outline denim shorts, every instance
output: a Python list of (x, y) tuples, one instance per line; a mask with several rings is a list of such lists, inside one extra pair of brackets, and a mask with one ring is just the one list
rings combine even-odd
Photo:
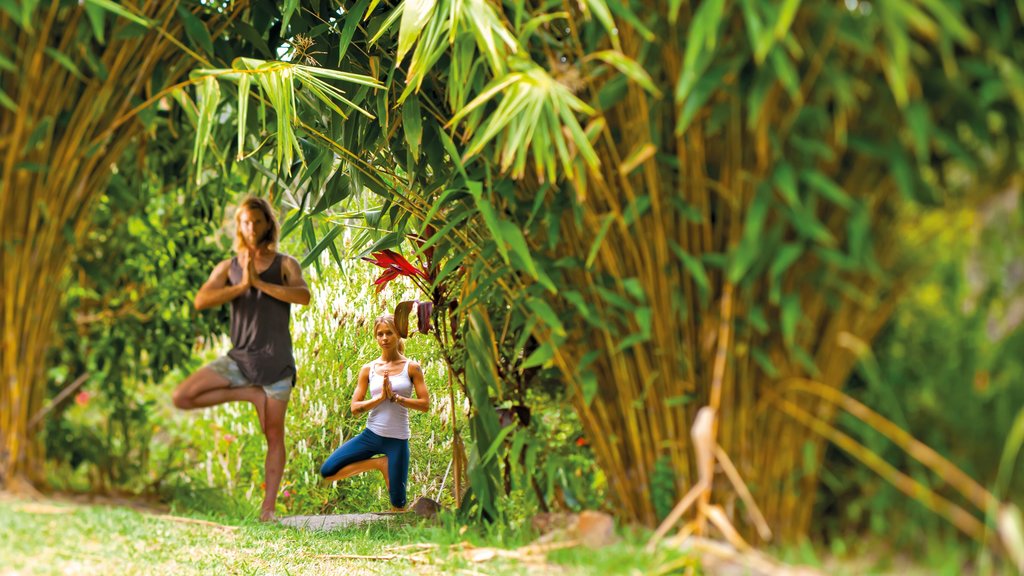
[[(250, 386), (257, 386), (243, 375), (237, 363), (231, 358), (225, 355), (218, 358), (205, 366), (229, 381), (229, 388), (238, 388)], [(293, 377), (289, 377), (268, 385), (261, 386), (267, 397), (288, 403), (293, 387)]]

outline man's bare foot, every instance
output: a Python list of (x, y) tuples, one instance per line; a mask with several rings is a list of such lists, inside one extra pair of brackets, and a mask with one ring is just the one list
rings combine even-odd
[(260, 522), (264, 523), (275, 522), (277, 519), (274, 510), (262, 509), (260, 516)]

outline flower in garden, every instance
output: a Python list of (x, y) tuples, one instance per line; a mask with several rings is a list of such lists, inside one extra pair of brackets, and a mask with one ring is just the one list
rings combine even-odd
[(77, 405), (82, 406), (87, 406), (92, 395), (87, 391), (83, 391), (78, 393), (75, 397), (75, 401)]
[(385, 271), (373, 282), (377, 287), (378, 292), (382, 290), (387, 283), (401, 275), (414, 277), (418, 276), (424, 279), (428, 279), (427, 273), (412, 264), (397, 252), (388, 249), (383, 251), (372, 253), (373, 258), (363, 257), (363, 259), (385, 269)]
[(236, 440), (236, 437), (233, 435), (228, 433), (223, 435), (223, 439), (226, 443), (230, 444)]

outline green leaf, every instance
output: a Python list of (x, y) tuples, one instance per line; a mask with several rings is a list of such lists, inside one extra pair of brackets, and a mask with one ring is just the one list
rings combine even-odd
[(111, 0), (84, 0), (86, 4), (93, 5), (136, 23), (146, 28), (151, 28), (154, 22), (140, 15), (132, 13), (118, 3)]
[(781, 46), (777, 46), (769, 55), (769, 60), (779, 82), (786, 90), (792, 100), (798, 104), (803, 102), (803, 98), (800, 87), (800, 81), (799, 74), (795, 65), (782, 48)]
[(538, 298), (530, 298), (526, 303), (528, 308), (542, 320), (555, 336), (559, 338), (565, 338), (567, 334), (563, 325), (558, 316), (548, 303)]
[(830, 178), (818, 170), (812, 169), (809, 170), (805, 169), (800, 173), (800, 179), (811, 188), (815, 190), (823, 197), (835, 204), (848, 210), (852, 208), (855, 204), (854, 200), (837, 184)]
[(362, 16), (366, 13), (370, 0), (358, 0), (355, 5), (342, 16), (344, 23), (338, 39), (338, 54), (337, 67), (340, 68), (349, 47), (356, 31), (361, 21)]
[(90, 2), (84, 2), (84, 10), (92, 28), (94, 36), (99, 44), (105, 45), (105, 18), (106, 10)]
[(590, 269), (592, 266), (598, 251), (614, 219), (615, 215), (612, 213), (608, 213), (602, 218), (600, 227), (590, 247), (585, 264), (585, 268)]
[(333, 245), (335, 239), (344, 228), (340, 226), (335, 226), (325, 234), (320, 240), (309, 252), (304, 258), (301, 263), (301, 267), (306, 267), (310, 264), (316, 261), (319, 256), (328, 246)]
[(350, 179), (346, 173), (343, 166), (339, 166), (338, 168), (328, 181), (324, 188), (324, 192), (311, 214), (318, 214), (342, 201), (349, 196), (351, 189)]
[(69, 57), (63, 53), (52, 47), (46, 47), (44, 52), (79, 79), (84, 81), (85, 79), (79, 69)]
[(499, 244), (503, 242), (507, 243), (516, 259), (521, 265), (524, 271), (543, 286), (551, 293), (556, 293), (557, 289), (547, 274), (536, 266), (530, 249), (521, 230), (515, 223), (505, 220), (499, 220), (498, 225), (501, 233), (497, 240)]
[(284, 5), (282, 11), (282, 15), (280, 31), (282, 36), (286, 36), (289, 23), (291, 18), (300, 5), (300, 0), (284, 0)]
[(693, 69), (703, 54), (713, 52), (716, 46), (725, 6), (725, 0), (706, 0), (701, 2), (694, 15), (692, 23), (686, 35), (687, 40), (684, 54), (683, 67), (684, 72)]
[(800, 201), (797, 188), (796, 174), (791, 165), (784, 161), (776, 166), (773, 176), (773, 180), (782, 197), (788, 205), (792, 206), (799, 205)]
[(751, 348), (751, 353), (754, 360), (765, 374), (767, 377), (774, 379), (779, 377), (780, 373), (766, 353), (759, 348)]
[(501, 229), (494, 209), (490, 202), (483, 196), (482, 192), (483, 188), (481, 182), (469, 181), (467, 186), (475, 202), (477, 209), (481, 215), (487, 228), (494, 239), (497, 248), (505, 263), (509, 264), (508, 252), (505, 243), (502, 238)]
[(0, 105), (9, 110), (13, 113), (18, 114), (19, 112), (16, 104), (4, 90), (0, 88)]
[(761, 246), (761, 237), (771, 200), (771, 193), (768, 187), (763, 185), (758, 187), (755, 197), (749, 208), (744, 222), (743, 235), (739, 245), (731, 251), (727, 273), (730, 282), (737, 283), (751, 267), (759, 254)]
[(271, 59), (275, 57), (264, 39), (260, 35), (252, 25), (244, 21), (235, 19), (232, 25), (235, 31), (237, 31), (241, 37), (252, 45), (260, 54), (264, 59)]
[(402, 62), (405, 55), (413, 46), (416, 40), (420, 35), (430, 18), (436, 4), (436, 0), (404, 0), (403, 4), (404, 8), (402, 13), (399, 34), (398, 50), (395, 60), (396, 64)]
[(522, 365), (522, 369), (526, 369), (546, 365), (554, 356), (554, 347), (550, 342), (543, 344), (532, 352), (524, 361)]
[[(705, 73), (701, 71), (689, 72), (684, 70), (680, 77), (676, 90), (675, 97), (678, 102), (682, 102), (682, 111), (677, 122), (675, 132), (678, 136), (684, 133), (700, 110), (714, 93), (723, 87), (722, 82), (725, 76), (733, 68), (732, 61), (715, 66)], [(690, 82), (691, 75), (697, 79)], [(692, 84), (692, 90), (686, 86)]]
[(207, 55), (212, 56), (214, 52), (212, 40), (208, 30), (206, 24), (196, 16), (187, 8), (182, 4), (177, 5), (177, 12), (182, 21), (183, 26), (187, 37), (191, 40), (194, 45), (198, 45)]
[(405, 136), (405, 140), (414, 158), (418, 158), (423, 131), (420, 102), (418, 96), (414, 95), (407, 98), (402, 106), (403, 124), (403, 131)]
[(660, 98), (663, 94), (655, 85), (652, 79), (642, 66), (635, 61), (619, 51), (613, 50), (604, 50), (589, 54), (587, 58), (594, 58), (605, 62), (613, 66), (621, 73), (639, 85), (656, 98)]
[(781, 40), (788, 35), (790, 29), (800, 5), (801, 0), (784, 0), (780, 9), (778, 18), (774, 27), (773, 33), (776, 40)]
[(784, 340), (787, 346), (791, 349), (794, 347), (796, 331), (802, 312), (800, 301), (798, 297), (792, 294), (789, 294), (783, 297), (780, 322)]

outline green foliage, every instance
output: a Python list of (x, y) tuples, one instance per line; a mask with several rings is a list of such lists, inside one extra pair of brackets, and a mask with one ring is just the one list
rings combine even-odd
[[(73, 486), (85, 475), (93, 490), (119, 489), (140, 490), (153, 481), (151, 457), (153, 400), (145, 392), (145, 385), (162, 381), (172, 371), (190, 363), (195, 342), (209, 340), (211, 335), (226, 329), (226, 311), (199, 315), (192, 307), (193, 292), (207, 279), (212, 263), (224, 257), (226, 245), (222, 236), (213, 241), (221, 221), (228, 182), (215, 182), (202, 191), (188, 192), (174, 185), (182, 181), (161, 170), (138, 171), (130, 158), (114, 176), (92, 214), (91, 232), (74, 249), (73, 272), (61, 303), (60, 344), (51, 355), (50, 394), (59, 399), (46, 419), (46, 447), (55, 462), (68, 465), (55, 476), (56, 485)], [(187, 143), (167, 145), (162, 154), (151, 154), (150, 161), (163, 163), (163, 170), (187, 154)]]
[[(1015, 191), (980, 209), (933, 216), (908, 233), (918, 247), (916, 254), (933, 269), (914, 286), (875, 345), (876, 357), (865, 357), (849, 385), (849, 392), (955, 463), (969, 475), (1020, 506), (1024, 492), (1024, 459), (1013, 458), (1001, 469), (1001, 459), (1024, 400), (1019, 383), (1024, 376), (1024, 360), (1020, 353), (1024, 335), (1020, 312), (1024, 288), (1016, 255), (1024, 246), (1024, 222), (1019, 211), (1004, 211), (999, 207), (1008, 199), (1017, 202)], [(920, 546), (925, 539), (946, 538), (947, 527), (924, 508), (911, 504), (896, 490), (834, 449), (827, 457), (819, 513), (832, 538), (853, 529), (865, 529), (907, 545)], [(887, 439), (850, 416), (839, 422), (896, 467), (944, 494), (944, 479), (932, 476), (908, 455), (892, 446)], [(1005, 475), (1002, 487), (996, 478)]]

